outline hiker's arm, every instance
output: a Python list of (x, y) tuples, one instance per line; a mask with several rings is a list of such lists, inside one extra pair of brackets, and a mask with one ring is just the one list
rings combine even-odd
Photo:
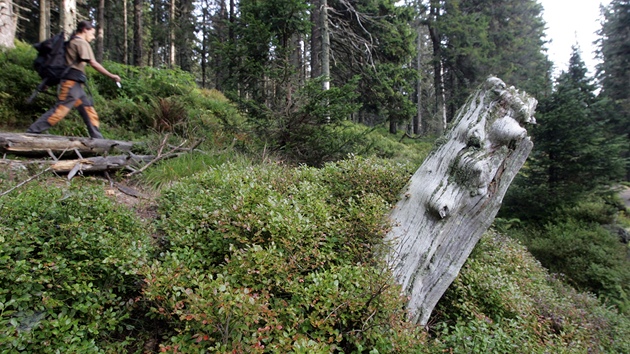
[(117, 82), (121, 81), (120, 77), (111, 73), (95, 60), (90, 60), (89, 63), (95, 70)]

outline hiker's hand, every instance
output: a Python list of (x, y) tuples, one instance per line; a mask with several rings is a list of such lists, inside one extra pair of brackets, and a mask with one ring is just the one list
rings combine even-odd
[(120, 82), (121, 80), (121, 78), (117, 75), (112, 75), (111, 78), (113, 80), (116, 82)]

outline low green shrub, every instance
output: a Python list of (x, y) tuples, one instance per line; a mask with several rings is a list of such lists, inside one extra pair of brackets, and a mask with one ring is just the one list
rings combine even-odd
[(432, 350), (436, 352), (500, 352), (529, 353), (580, 353), (584, 352), (607, 353), (629, 352), (630, 343), (627, 339), (630, 334), (630, 320), (625, 316), (601, 304), (593, 295), (577, 292), (546, 271), (527, 251), (525, 247), (514, 240), (490, 231), (483, 237), (453, 283), (438, 304), (431, 320), (434, 339)]
[(180, 96), (189, 94), (196, 86), (194, 78), (190, 73), (177, 69), (162, 69), (146, 66), (142, 67), (130, 66), (114, 62), (106, 61), (103, 64), (109, 71), (118, 75), (121, 77), (121, 88), (117, 88), (116, 84), (110, 79), (102, 75), (98, 74), (95, 70), (90, 68), (88, 74), (92, 85), (96, 86), (103, 97), (108, 100), (116, 99), (121, 97), (133, 99), (134, 101), (147, 102), (148, 98), (159, 97), (164, 98), (174, 96)]
[(407, 163), (398, 163), (388, 159), (368, 158), (357, 156), (350, 156), (350, 158), (333, 163), (327, 164), (321, 169), (308, 169), (318, 180), (325, 184), (330, 190), (339, 203), (366, 193), (374, 193), (379, 195), (388, 203), (393, 204), (397, 202), (404, 187), (415, 171), (415, 166)]
[(125, 333), (131, 329), (130, 315), (141, 295), (142, 275), (139, 270), (147, 261), (147, 254), (151, 247), (151, 242), (143, 227), (130, 212), (117, 206), (104, 196), (102, 188), (81, 186), (65, 188), (32, 185), (27, 189), (0, 198), (0, 213), (2, 220), (0, 227), (0, 318), (0, 350), (4, 353), (32, 352), (45, 353), (87, 353), (106, 352), (109, 346), (121, 345), (118, 341), (125, 342)]
[(51, 106), (55, 101), (55, 92), (54, 88), (46, 91), (51, 94), (40, 93), (33, 103), (29, 104), (26, 102), (41, 80), (37, 73), (33, 68), (33, 64), (36, 54), (35, 49), (30, 45), (18, 41), (14, 50), (0, 52), (0, 65), (3, 69), (0, 72), (0, 108), (0, 123), (4, 126), (20, 129), (24, 129), (28, 126)]
[(605, 198), (598, 196), (593, 196), (584, 200), (569, 208), (564, 208), (561, 213), (562, 218), (569, 218), (582, 221), (586, 223), (596, 223), (602, 225), (616, 223), (619, 212), (624, 209), (621, 201), (618, 195), (611, 191), (610, 195)]
[(630, 271), (626, 246), (620, 242), (619, 237), (597, 224), (580, 221), (573, 219), (547, 224), (540, 232), (532, 233), (526, 243), (529, 250), (546, 267), (552, 272), (564, 275), (569, 283), (581, 290), (594, 292), (607, 302), (618, 307), (621, 311), (626, 312), (630, 310), (630, 300), (628, 296), (630, 289)]
[(231, 152), (222, 153), (211, 151), (207, 153), (199, 153), (195, 152), (183, 155), (173, 159), (168, 159), (157, 164), (150, 169), (147, 169), (140, 177), (144, 183), (153, 188), (158, 190), (165, 186), (184, 178), (204, 171), (212, 167), (216, 167), (226, 163), (230, 160), (234, 161), (239, 156)]
[[(159, 262), (152, 265), (144, 296), (152, 302), (152, 317), (168, 322), (173, 331), (161, 348), (168, 352), (291, 352), (360, 352), (374, 350), (381, 352), (405, 352), (419, 349), (424, 340), (422, 331), (404, 320), (404, 300), (384, 266), (372, 253), (377, 250), (387, 228), (383, 218), (389, 206), (390, 188), (400, 189), (406, 180), (404, 169), (385, 169), (383, 160), (355, 158), (346, 163), (330, 164), (323, 170), (307, 167), (291, 169), (275, 165), (245, 167), (229, 164), (210, 168), (165, 190), (160, 202), (158, 226), (167, 242)], [(330, 184), (338, 175), (347, 175), (347, 182), (364, 178), (373, 181), (352, 185), (347, 193), (340, 193), (341, 184)], [(386, 175), (390, 178), (387, 184), (375, 182)]]

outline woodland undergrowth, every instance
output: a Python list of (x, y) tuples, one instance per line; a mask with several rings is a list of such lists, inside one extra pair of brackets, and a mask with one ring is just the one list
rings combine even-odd
[[(184, 72), (120, 66), (116, 71), (123, 73), (123, 90), (95, 77), (92, 86), (105, 137), (141, 141), (142, 150), (153, 151), (168, 133), (170, 144), (204, 138), (196, 151), (174, 159), (164, 160), (135, 177), (109, 176), (115, 181), (144, 191), (145, 199), (132, 203), (121, 203), (120, 193), (112, 193), (110, 181), (101, 176), (77, 176), (69, 182), (61, 176), (41, 177), (0, 197), (0, 353), (69, 353), (444, 353), (630, 353), (630, 322), (623, 308), (623, 286), (613, 303), (568, 281), (559, 268), (550, 273), (524, 246), (545, 247), (538, 229), (519, 228), (517, 238), (504, 220), (486, 233), (450, 288), (439, 303), (426, 329), (406, 321), (405, 300), (382, 260), (383, 236), (389, 228), (385, 218), (407, 181), (431, 148), (432, 139), (406, 139), (388, 134), (385, 127), (368, 128), (349, 122), (336, 122), (319, 129), (315, 124), (304, 129), (313, 135), (275, 145), (267, 133), (291, 139), (269, 120), (262, 124), (216, 90), (199, 90)], [(21, 103), (38, 81), (26, 68), (34, 55), (31, 48), (19, 45), (15, 51), (0, 54), (4, 70), (0, 72), (0, 121), (3, 131), (21, 131), (52, 102), (43, 94), (32, 107)], [(0, 192), (7, 191), (38, 171), (0, 171)], [(84, 135), (80, 119), (70, 116), (50, 133), (62, 135)], [(309, 164), (300, 164), (295, 155), (282, 153), (287, 146), (300, 146), (300, 157), (308, 157)], [(283, 123), (298, 117), (305, 122), (313, 122), (302, 112), (283, 117)], [(596, 269), (608, 277), (625, 275)], [(616, 285), (612, 278), (601, 284)]]

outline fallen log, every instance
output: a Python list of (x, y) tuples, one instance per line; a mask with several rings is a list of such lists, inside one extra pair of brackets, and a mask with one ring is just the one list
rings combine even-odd
[(392, 228), (385, 238), (390, 245), (386, 258), (409, 301), (407, 306), (413, 321), (425, 326), (435, 305), (455, 278), (477, 242), (493, 221), (500, 206), (504, 195), (513, 179), (526, 160), (533, 146), (523, 125), (527, 123), (535, 123), (533, 115), (537, 100), (504, 85), (498, 78), (489, 78), (458, 112), (451, 129), (412, 177), (402, 197), (390, 214)]
[(50, 156), (54, 158), (58, 158), (62, 155), (74, 157), (80, 157), (87, 156), (126, 153), (130, 152), (133, 145), (132, 142), (82, 137), (69, 137), (40, 134), (16, 133), (0, 133), (0, 153), (4, 154), (7, 153), (22, 156)]
[(42, 168), (48, 168), (52, 171), (58, 173), (68, 173), (70, 178), (79, 172), (90, 172), (113, 171), (124, 169), (133, 171), (155, 158), (151, 155), (132, 156), (122, 155), (116, 155), (114, 156), (100, 156), (87, 158), (67, 160), (18, 160), (0, 159), (0, 166), (4, 166), (9, 169), (25, 169), (29, 166), (38, 166)]

